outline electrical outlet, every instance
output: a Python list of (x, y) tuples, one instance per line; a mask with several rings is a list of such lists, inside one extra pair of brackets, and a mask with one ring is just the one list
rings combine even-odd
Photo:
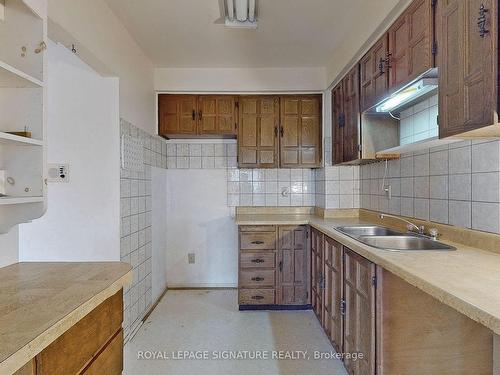
[(190, 264), (194, 264), (195, 262), (195, 253), (188, 253), (188, 263)]
[(49, 164), (48, 167), (48, 181), (51, 182), (59, 182), (57, 183), (65, 182), (65, 183), (69, 182), (69, 165), (67, 164)]

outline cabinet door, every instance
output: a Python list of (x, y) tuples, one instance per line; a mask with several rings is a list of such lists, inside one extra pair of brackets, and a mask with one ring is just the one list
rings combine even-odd
[(193, 95), (174, 95), (162, 94), (158, 96), (158, 105), (159, 135), (166, 137), (173, 135), (197, 135), (197, 118), (196, 120), (197, 106), (197, 96)]
[(349, 374), (354, 375), (368, 375), (375, 374), (375, 288), (374, 284), (375, 276), (375, 265), (369, 261), (344, 247), (344, 297), (345, 301), (344, 332), (344, 352), (349, 353), (364, 353), (364, 358), (359, 358), (355, 361), (345, 358), (345, 365)]
[(385, 61), (387, 57), (388, 51), (387, 34), (385, 34), (367, 53), (360, 61), (361, 91), (361, 110), (362, 112), (374, 106), (388, 91), (388, 76)]
[(324, 237), (322, 233), (314, 229), (311, 229), (311, 301), (313, 309), (320, 322), (322, 322), (323, 304), (323, 297), (322, 293), (323, 287), (323, 253)]
[(281, 97), (281, 127), (280, 131), (281, 137), (280, 143), (281, 167), (308, 168), (315, 167), (319, 167), (321, 163), (322, 126), (321, 117), (321, 96), (315, 95), (310, 95), (306, 96), (287, 96)]
[(279, 97), (271, 96), (242, 96), (240, 99), (240, 117), (238, 133), (238, 161), (240, 167), (250, 167), (273, 168), (278, 167), (278, 145), (279, 109)]
[(497, 1), (489, 0), (439, 0), (438, 5), (438, 28), (439, 104), (439, 116), (440, 138), (446, 137), (494, 124), (496, 120), (498, 75), (497, 70), (498, 51), (497, 40), (497, 19), (498, 13)]
[(432, 0), (414, 0), (407, 10), (401, 15), (391, 27), (388, 32), (389, 42), (389, 86), (392, 91), (399, 88), (433, 67), (434, 64), (432, 51), (433, 37), (433, 13)]
[(336, 352), (341, 353), (343, 349), (343, 318), (341, 314), (341, 304), (343, 296), (342, 277), (343, 252), (342, 245), (334, 240), (325, 236), (324, 249), (324, 270), (325, 278), (324, 301), (324, 307), (323, 326), (332, 343)]
[(201, 134), (230, 135), (234, 135), (236, 131), (237, 112), (236, 111), (236, 97), (228, 95), (217, 96), (217, 95), (199, 96), (198, 108), (199, 132)]
[(341, 81), (332, 91), (332, 132), (333, 140), (332, 158), (333, 158), (332, 162), (334, 165), (344, 162), (343, 156), (344, 132), (345, 121), (344, 112), (343, 86)]
[(343, 132), (343, 161), (347, 162), (359, 159), (360, 155), (359, 150), (359, 133), (360, 123), (359, 98), (359, 67), (356, 65), (346, 76), (343, 80), (343, 96), (344, 120), (345, 124)]
[(278, 255), (279, 259), (278, 268), (278, 293), (277, 291), (278, 304), (285, 305), (305, 305), (308, 303), (309, 277), (309, 260), (307, 242), (307, 228), (304, 226), (279, 226), (279, 246)]

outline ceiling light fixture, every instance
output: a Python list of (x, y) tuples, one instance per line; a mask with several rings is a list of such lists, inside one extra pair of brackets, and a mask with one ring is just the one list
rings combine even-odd
[(257, 18), (257, 7), (256, 0), (225, 0), (225, 26), (235, 28), (248, 28), (255, 29), (258, 27)]

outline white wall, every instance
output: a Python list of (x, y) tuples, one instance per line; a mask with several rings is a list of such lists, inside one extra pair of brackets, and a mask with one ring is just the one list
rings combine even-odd
[(6, 234), (0, 235), (0, 267), (2, 267), (18, 262), (18, 238), (19, 236), (18, 225), (10, 230), (10, 232)]
[(168, 207), (167, 194), (167, 170), (161, 168), (151, 167), (152, 211), (152, 299), (153, 303), (159, 299), (167, 286), (167, 220)]
[(20, 225), (19, 257), (21, 261), (79, 261), (120, 260), (120, 235), (119, 231), (120, 215), (120, 177), (119, 173), (120, 153), (119, 141), (118, 80), (114, 78), (104, 78), (93, 71), (76, 56), (62, 46), (50, 42), (48, 53), (49, 64), (48, 89), (48, 163), (70, 163), (70, 183), (50, 184), (48, 191), (48, 210), (45, 216), (28, 224)]
[[(153, 65), (143, 52), (124, 26), (103, 0), (48, 0), (49, 36), (56, 40), (60, 38), (70, 45), (74, 43), (79, 53), (85, 61), (89, 60), (94, 68), (99, 65), (99, 72), (105, 73), (104, 69), (112, 76), (120, 77), (120, 116), (135, 125), (152, 134), (156, 134), (155, 109), (155, 100), (153, 88)], [(61, 33), (62, 29), (67, 34)]]
[(321, 91), (327, 87), (325, 69), (321, 68), (257, 68), (251, 69), (233, 68), (206, 69), (194, 68), (190, 69), (160, 68), (155, 70), (155, 90), (160, 91), (191, 91), (246, 92), (285, 91)]
[[(237, 261), (238, 256), (237, 227), (231, 214), (231, 210), (227, 205), (227, 197), (226, 170), (222, 169), (210, 170), (191, 170), (167, 170), (168, 184), (167, 190), (168, 204), (167, 235), (167, 282), (169, 287), (181, 286), (202, 287), (233, 287), (237, 285), (237, 274), (238, 270)], [(188, 264), (188, 256), (189, 252), (194, 252), (196, 257), (196, 264)]]

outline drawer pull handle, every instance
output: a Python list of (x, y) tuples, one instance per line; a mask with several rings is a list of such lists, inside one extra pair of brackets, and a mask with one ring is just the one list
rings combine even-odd
[(266, 261), (263, 259), (257, 258), (259, 259), (252, 259), (251, 262), (254, 263), (263, 263)]
[(260, 300), (264, 299), (264, 297), (260, 295), (254, 295), (256, 296), (252, 296), (251, 299), (256, 300)]
[(256, 240), (257, 241), (253, 241), (250, 243), (257, 245), (264, 244), (264, 241)]
[(250, 279), (253, 281), (258, 281), (256, 282), (264, 281), (264, 278), (262, 277), (254, 277)]

